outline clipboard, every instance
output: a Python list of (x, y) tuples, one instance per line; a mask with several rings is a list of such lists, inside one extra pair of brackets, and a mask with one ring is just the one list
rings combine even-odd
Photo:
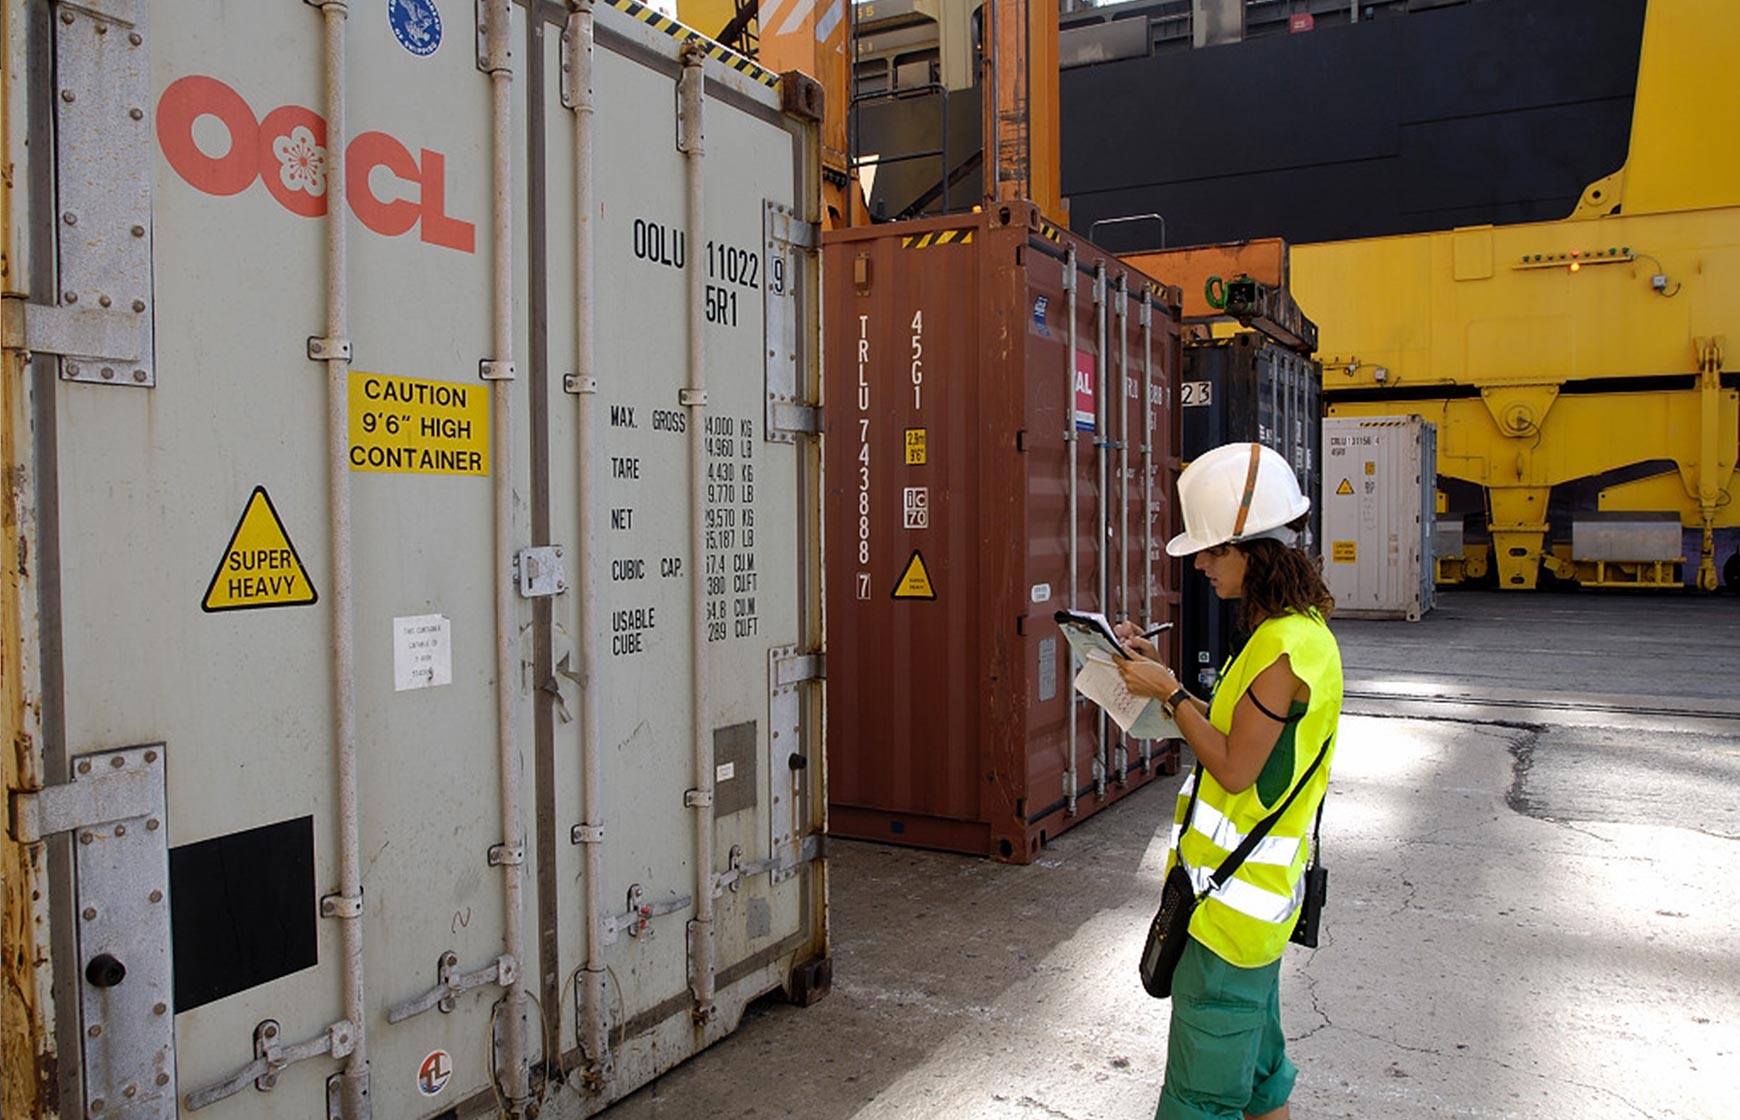
[(1129, 656), (1118, 640), (1107, 618), (1099, 612), (1083, 612), (1064, 609), (1056, 611), (1053, 618), (1069, 639), (1072, 648), (1080, 657), (1091, 651), (1121, 660), (1128, 660)]

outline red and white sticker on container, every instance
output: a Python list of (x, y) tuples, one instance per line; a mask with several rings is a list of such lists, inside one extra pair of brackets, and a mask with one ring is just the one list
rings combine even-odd
[(440, 1093), (450, 1081), (453, 1071), (453, 1066), (450, 1054), (444, 1050), (437, 1049), (426, 1056), (420, 1065), (417, 1077), (417, 1086), (420, 1094), (426, 1097), (433, 1097)]
[(1093, 353), (1077, 351), (1075, 355), (1074, 398), (1075, 426), (1079, 430), (1094, 431), (1096, 427), (1096, 381), (1097, 359)]

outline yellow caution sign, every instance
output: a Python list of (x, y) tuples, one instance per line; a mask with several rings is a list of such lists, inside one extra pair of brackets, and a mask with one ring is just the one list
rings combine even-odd
[(1357, 563), (1357, 541), (1335, 541), (1332, 545), (1332, 563)]
[(937, 598), (933, 585), (922, 557), (918, 550), (914, 550), (904, 572), (897, 583), (890, 598), (898, 600), (904, 599), (933, 600)]
[(209, 612), (315, 604), (319, 597), (264, 487), (255, 487), (202, 601), (202, 610)]
[(1375, 475), (1375, 461), (1366, 461), (1364, 464), (1364, 472), (1366, 476), (1371, 476)]
[(1349, 496), (1354, 494), (1354, 490), (1349, 479), (1344, 478), (1335, 491), (1336, 495), (1341, 496)]
[(904, 433), (905, 439), (905, 465), (925, 465), (927, 461), (927, 428), (907, 428)]

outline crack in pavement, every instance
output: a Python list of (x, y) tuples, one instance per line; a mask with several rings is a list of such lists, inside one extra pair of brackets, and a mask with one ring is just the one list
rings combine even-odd
[(1392, 1036), (1386, 1037), (1357, 1029), (1328, 1023), (1330, 1028), (1383, 1044), (1387, 1044), (1400, 1050), (1444, 1059), (1477, 1061), (1538, 1079), (1572, 1086), (1613, 1098), (1648, 1120), (1657, 1120), (1654, 1115), (1624, 1096), (1607, 1087), (1583, 1082), (1561, 1075), (1544, 1073), (1523, 1068), (1489, 1056), (1462, 1051), (1447, 1053), (1439, 1049), (1408, 1045)]

